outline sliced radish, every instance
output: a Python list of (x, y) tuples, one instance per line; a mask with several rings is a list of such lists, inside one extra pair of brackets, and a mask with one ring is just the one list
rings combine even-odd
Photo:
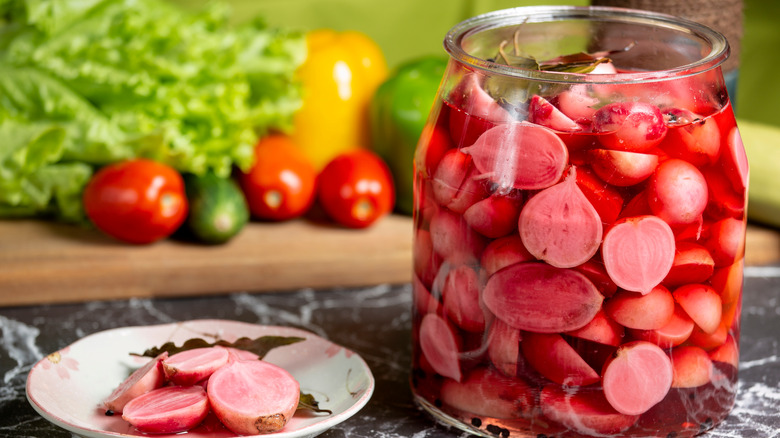
[(420, 148), (415, 158), (416, 162), (416, 169), (423, 171), (425, 176), (433, 176), (435, 170), (446, 153), (454, 147), (448, 131), (444, 128), (440, 126), (425, 126), (419, 143), (427, 145), (424, 149)]
[(209, 411), (209, 400), (202, 386), (196, 385), (194, 386), (170, 386), (159, 388), (135, 398), (126, 405), (122, 415), (123, 419), (131, 424), (141, 432), (153, 434), (172, 434), (186, 431), (200, 424), (206, 417)]
[(630, 335), (636, 339), (651, 342), (662, 348), (670, 348), (681, 344), (686, 341), (690, 337), (695, 325), (693, 321), (679, 305), (675, 304), (675, 309), (673, 314), (668, 323), (662, 327), (652, 330), (641, 330), (633, 329), (629, 331)]
[(440, 305), (439, 301), (431, 295), (429, 291), (415, 274), (412, 281), (412, 290), (415, 309), (418, 315), (424, 315), (428, 313), (438, 313)]
[(722, 302), (725, 305), (737, 302), (741, 295), (743, 286), (743, 271), (744, 259), (741, 259), (732, 265), (725, 267), (716, 269), (710, 279), (710, 283), (716, 291), (720, 294)]
[(540, 398), (540, 403), (543, 414), (548, 418), (569, 428), (577, 433), (589, 436), (616, 436), (634, 425), (638, 419), (638, 415), (628, 415), (617, 412), (609, 403), (601, 390), (589, 388), (565, 389), (555, 385), (548, 385), (543, 388)]
[(606, 398), (611, 406), (617, 411), (627, 415), (638, 415), (644, 413), (663, 399), (670, 390), (673, 378), (673, 370), (671, 361), (664, 351), (654, 344), (643, 341), (632, 341), (621, 346), (605, 365), (602, 374), (602, 383)]
[(443, 307), (450, 320), (464, 330), (471, 332), (483, 332), (485, 328), (485, 317), (482, 310), (479, 297), (481, 285), (478, 273), (472, 267), (461, 265), (448, 272), (442, 288)]
[(416, 275), (426, 287), (430, 287), (442, 262), (442, 257), (433, 251), (433, 244), (429, 230), (417, 229), (414, 235), (413, 246), (413, 268)]
[(648, 203), (654, 214), (673, 226), (689, 224), (699, 220), (708, 203), (708, 187), (705, 179), (701, 172), (693, 165), (680, 159), (669, 159), (659, 164), (653, 175), (648, 182)]
[(728, 133), (725, 145), (726, 149), (721, 155), (721, 159), (725, 173), (730, 179), (735, 190), (741, 193), (748, 187), (749, 173), (748, 161), (745, 149), (739, 131), (735, 125)]
[(439, 204), (445, 206), (450, 203), (457, 193), (467, 176), (472, 161), (470, 156), (463, 153), (457, 149), (450, 149), (442, 157), (433, 175), (432, 185), (434, 198)]
[(454, 264), (465, 264), (474, 263), (478, 261), (485, 246), (485, 238), (469, 227), (462, 217), (447, 210), (440, 210), (431, 218), (430, 229), (430, 235), (432, 242), (433, 250), (444, 259)]
[(603, 230), (600, 216), (579, 188), (574, 174), (569, 174), (563, 182), (543, 190), (531, 198), (524, 206), (519, 216), (518, 229), (523, 242), (528, 251), (537, 258), (559, 268), (569, 268), (583, 264), (596, 254), (601, 243)]
[(556, 98), (558, 107), (562, 113), (566, 115), (568, 118), (577, 122), (585, 122), (590, 123), (596, 109), (600, 102), (598, 98), (590, 96), (586, 85), (575, 85), (559, 94)]
[(709, 231), (710, 235), (705, 244), (710, 250), (715, 263), (715, 267), (719, 268), (731, 265), (743, 257), (744, 253), (746, 229), (746, 221), (733, 218), (727, 218), (716, 222), (710, 226)]
[(739, 356), (739, 350), (737, 342), (733, 336), (728, 335), (727, 340), (720, 346), (707, 353), (712, 361), (726, 363), (731, 365), (735, 368), (738, 368)]
[(535, 95), (531, 98), (528, 108), (528, 121), (535, 124), (541, 125), (554, 130), (564, 132), (581, 131), (583, 128), (541, 96)]
[(714, 167), (711, 167), (702, 171), (708, 185), (708, 204), (705, 211), (711, 216), (718, 219), (725, 217), (741, 218), (744, 214), (746, 206), (744, 192), (738, 193), (733, 189), (731, 184), (720, 168)]
[(488, 276), (507, 266), (517, 263), (537, 260), (528, 251), (522, 242), (522, 240), (518, 234), (511, 235), (502, 237), (494, 240), (489, 243), (482, 254), (480, 263)]
[(121, 413), (126, 404), (133, 399), (139, 396), (162, 386), (164, 382), (165, 378), (161, 363), (163, 359), (168, 358), (168, 353), (164, 352), (137, 369), (118, 386), (102, 403), (105, 408), (116, 413)]
[(703, 284), (688, 284), (680, 287), (674, 290), (673, 295), (676, 302), (680, 305), (696, 324), (700, 328), (706, 333), (711, 334), (715, 332), (720, 324), (722, 313), (722, 303), (719, 295), (711, 286)]
[(664, 111), (664, 116), (669, 128), (664, 141), (661, 146), (670, 156), (682, 159), (697, 166), (703, 166), (712, 164), (717, 160), (720, 150), (720, 129), (713, 118), (705, 118), (685, 109), (671, 108)]
[(464, 212), (463, 217), (472, 229), (489, 238), (497, 238), (508, 235), (516, 230), (521, 207), (521, 202), (515, 197), (493, 194), (493, 195), (483, 199), (473, 204)]
[(674, 312), (675, 302), (669, 290), (659, 284), (646, 294), (621, 290), (604, 303), (604, 312), (613, 320), (624, 327), (643, 330), (653, 330), (665, 326), (670, 320)]
[(540, 374), (553, 382), (570, 386), (580, 386), (589, 385), (599, 381), (599, 375), (559, 334), (550, 334), (526, 332), (521, 343), (522, 352), (526, 362)]
[(713, 368), (711, 360), (706, 351), (698, 347), (692, 346), (680, 346), (675, 348), (671, 351), (670, 356), (673, 368), (673, 375), (672, 388), (693, 388), (702, 386), (710, 382), (713, 372)]
[(626, 218), (650, 215), (653, 214), (648, 202), (647, 191), (643, 190), (632, 197), (626, 204), (620, 214), (619, 218)]
[(461, 380), (462, 376), (459, 358), (459, 353), (461, 349), (462, 341), (449, 322), (435, 314), (429, 313), (423, 317), (420, 327), (420, 346), (425, 357), (433, 369), (439, 374), (457, 381)]
[(667, 129), (661, 112), (658, 107), (644, 102), (635, 101), (631, 102), (617, 102), (606, 105), (595, 112), (593, 118), (593, 131), (610, 134), (601, 137), (601, 143), (609, 149), (636, 152), (644, 152), (658, 145), (666, 137)]
[(625, 333), (624, 327), (608, 317), (603, 310), (599, 310), (592, 320), (582, 328), (572, 331), (567, 332), (568, 335), (602, 344), (615, 346), (619, 346)]
[(585, 275), (597, 288), (605, 297), (610, 297), (614, 295), (618, 288), (609, 276), (603, 263), (595, 259), (591, 259), (583, 264), (573, 268)]
[(556, 333), (574, 330), (582, 327), (592, 320), (601, 307), (603, 297), (592, 283), (581, 273), (571, 270), (557, 268), (541, 263), (518, 263), (498, 271), (489, 278), (483, 290), (483, 301), (495, 316), (515, 328), (542, 333)]
[(462, 149), (466, 153), (471, 155), (478, 170), (498, 186), (499, 191), (505, 192), (511, 188), (530, 190), (547, 188), (559, 181), (567, 164), (568, 155), (565, 143), (552, 131), (543, 127), (525, 122), (511, 122), (494, 127), (483, 133), (472, 146)]
[(704, 246), (691, 242), (678, 242), (676, 248), (674, 260), (671, 269), (663, 281), (664, 285), (669, 286), (677, 286), (689, 283), (701, 283), (707, 281), (712, 275), (714, 271), (714, 261), (708, 250)]
[(488, 336), (488, 356), (495, 367), (504, 374), (508, 376), (516, 376), (518, 372), (518, 363), (520, 356), (520, 351), (521, 331), (506, 324), (499, 319), (495, 319), (492, 324)]
[(265, 361), (236, 361), (222, 367), (210, 377), (207, 389), (209, 402), (213, 411), (223, 424), (234, 433), (248, 435), (276, 432), (282, 430), (295, 413), (299, 402), (300, 388), (297, 380), (284, 369)]
[(604, 149), (593, 149), (589, 154), (591, 166), (596, 174), (607, 183), (617, 186), (624, 187), (630, 186), (641, 183), (652, 175), (659, 163), (659, 159), (658, 155), (647, 153), (642, 153), (619, 151)]
[(640, 216), (621, 220), (610, 228), (605, 235), (601, 249), (604, 264), (607, 272), (612, 280), (621, 288), (645, 294), (648, 293), (666, 277), (673, 264), (675, 253), (675, 240), (673, 232), (667, 223), (654, 216)]
[(593, 171), (586, 167), (578, 167), (576, 174), (577, 183), (582, 192), (599, 214), (603, 223), (609, 225), (616, 221), (623, 208), (624, 200), (622, 196), (616, 189), (600, 179)]
[(714, 332), (708, 333), (699, 327), (695, 326), (687, 343), (700, 347), (705, 350), (709, 351), (719, 347), (725, 343), (728, 337), (729, 328), (725, 323), (719, 324)]
[(531, 387), (521, 379), (508, 377), (490, 368), (476, 368), (461, 382), (447, 380), (442, 384), (440, 396), (443, 404), (474, 416), (508, 419), (526, 416), (533, 409), (535, 394)]
[(190, 385), (207, 378), (214, 372), (228, 362), (229, 354), (227, 350), (223, 348), (205, 347), (188, 350), (175, 354), (163, 360), (162, 365), (166, 378), (175, 384), (180, 385)]

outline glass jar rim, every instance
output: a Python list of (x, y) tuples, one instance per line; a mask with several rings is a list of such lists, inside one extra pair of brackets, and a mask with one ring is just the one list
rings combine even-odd
[[(444, 40), (444, 48), (452, 58), (468, 65), (491, 73), (549, 82), (570, 83), (596, 83), (600, 84), (653, 82), (691, 76), (708, 71), (719, 66), (728, 58), (730, 50), (728, 42), (723, 34), (703, 24), (679, 17), (661, 13), (627, 8), (599, 6), (526, 6), (499, 10), (475, 16), (457, 24), (448, 32)], [(615, 74), (590, 74), (527, 69), (493, 62), (469, 54), (461, 47), (461, 41), (470, 34), (487, 29), (525, 22), (553, 22), (574, 19), (598, 19), (604, 21), (609, 20), (665, 27), (699, 37), (710, 44), (710, 52), (697, 61), (668, 69), (634, 72), (623, 72)]]

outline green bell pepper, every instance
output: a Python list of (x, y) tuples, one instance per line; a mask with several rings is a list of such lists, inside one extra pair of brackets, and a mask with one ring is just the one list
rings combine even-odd
[(403, 64), (384, 82), (379, 86), (371, 102), (370, 113), (371, 148), (386, 161), (394, 177), (396, 192), (396, 212), (411, 215), (413, 210), (413, 164), (416, 146), (427, 120), (447, 65), (447, 58), (436, 56), (427, 56), (420, 58), (416, 58)]

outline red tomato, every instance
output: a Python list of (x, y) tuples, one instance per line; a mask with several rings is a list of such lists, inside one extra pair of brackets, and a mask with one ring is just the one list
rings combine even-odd
[(183, 223), (189, 210), (182, 177), (177, 171), (166, 165), (145, 159), (134, 159), (109, 165), (99, 170), (88, 183), (83, 194), (84, 207), (89, 218), (99, 229), (118, 239), (135, 244), (147, 244), (169, 236)]
[(320, 174), (318, 185), (318, 199), (324, 210), (332, 219), (341, 224), (353, 228), (365, 228), (391, 211), (395, 196), (392, 177), (388, 167), (378, 156), (367, 150), (357, 150), (339, 155), (326, 165)]
[(240, 174), (239, 180), (247, 200), (250, 211), (254, 217), (267, 220), (282, 221), (302, 216), (310, 207), (314, 201), (317, 172), (315, 167), (288, 136), (277, 134), (262, 138), (255, 148), (255, 164), (249, 172)]

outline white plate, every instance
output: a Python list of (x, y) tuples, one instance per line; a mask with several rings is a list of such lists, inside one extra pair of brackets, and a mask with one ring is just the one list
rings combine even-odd
[[(104, 331), (83, 338), (63, 349), (45, 357), (34, 366), (28, 376), (26, 388), (27, 398), (35, 410), (49, 421), (80, 436), (93, 438), (150, 436), (137, 431), (119, 415), (107, 416), (99, 405), (128, 374), (149, 359), (132, 356), (128, 353), (141, 353), (148, 348), (172, 341), (179, 345), (189, 338), (200, 337), (208, 340), (223, 339), (231, 342), (242, 336), (253, 338), (267, 335), (304, 337), (305, 341), (272, 349), (263, 359), (286, 369), (299, 381), (302, 392), (312, 394), (320, 403), (320, 408), (332, 410), (332, 414), (310, 414), (299, 410), (281, 432), (264, 435), (279, 438), (313, 437), (351, 417), (367, 403), (374, 391), (374, 379), (368, 366), (358, 354), (306, 331), (288, 327), (266, 326), (223, 320), (194, 320), (170, 324), (121, 328)], [(210, 416), (202, 425), (178, 437), (197, 438), (225, 438), (236, 436), (220, 425)], [(175, 435), (154, 435), (160, 437)]]

